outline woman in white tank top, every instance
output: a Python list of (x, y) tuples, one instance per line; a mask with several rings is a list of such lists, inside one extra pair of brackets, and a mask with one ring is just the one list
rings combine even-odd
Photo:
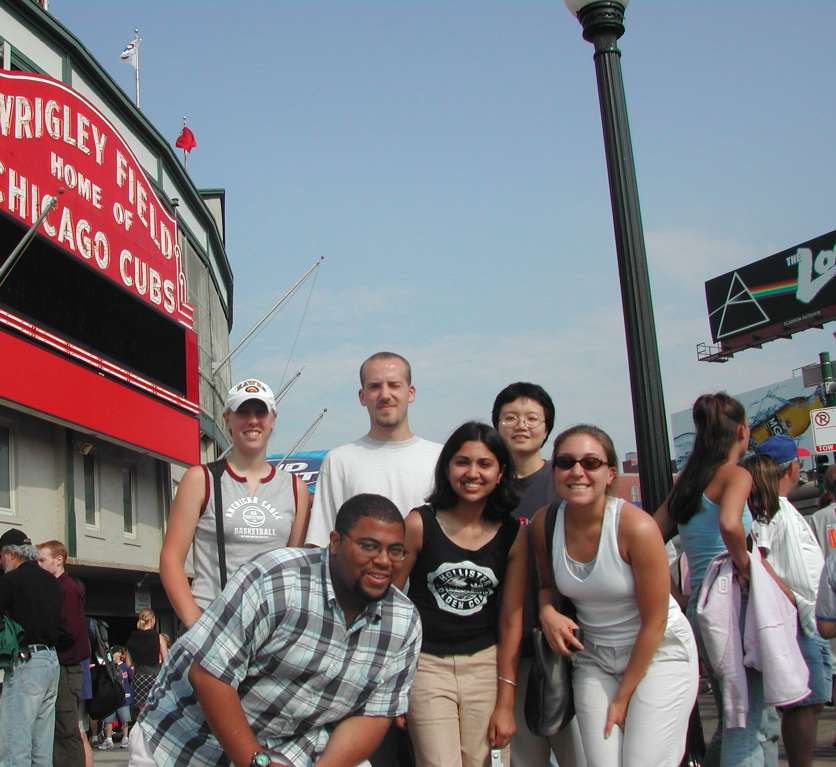
[[(533, 522), (534, 545), (540, 579), (540, 621), (552, 650), (571, 657), (575, 708), (589, 767), (678, 766), (684, 752), (688, 721), (698, 686), (697, 652), (690, 626), (670, 595), (668, 562), (661, 535), (652, 517), (637, 507), (607, 494), (617, 475), (617, 455), (608, 434), (593, 426), (579, 425), (562, 432), (554, 441), (553, 466), (558, 501), (553, 542), (553, 561), (548, 561), (546, 541), (546, 509), (539, 511)], [(555, 609), (561, 595), (571, 599), (577, 611), (577, 621)]]
[[(266, 459), (267, 447), (276, 419), (275, 396), (267, 385), (257, 379), (245, 379), (231, 388), (225, 401), (224, 418), (232, 443), (221, 484), (223, 499), (227, 573), (231, 579), (237, 566), (272, 548), (303, 545), (307, 527), (310, 505), (310, 494), (301, 478), (278, 471)], [(208, 504), (214, 492), (212, 478), (206, 466), (191, 466), (182, 478), (171, 510), (160, 558), (160, 576), (168, 597), (180, 620), (189, 628), (220, 590), (218, 550), (214, 518), (214, 503)], [(190, 586), (185, 570), (185, 560), (194, 542), (195, 582)]]

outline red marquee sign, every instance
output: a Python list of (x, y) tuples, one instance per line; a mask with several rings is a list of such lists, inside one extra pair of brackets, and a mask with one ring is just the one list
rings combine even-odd
[(191, 329), (193, 325), (193, 310), (187, 301), (186, 281), (177, 239), (177, 223), (159, 199), (135, 156), (107, 118), (94, 106), (63, 83), (42, 75), (0, 71), (0, 209), (30, 227), (60, 187), (65, 190), (38, 232), (166, 316)]

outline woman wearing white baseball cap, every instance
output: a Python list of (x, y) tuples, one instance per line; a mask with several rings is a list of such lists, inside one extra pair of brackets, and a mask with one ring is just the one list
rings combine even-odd
[[(225, 402), (224, 419), (233, 445), (226, 458), (210, 464), (191, 467), (182, 478), (171, 511), (160, 557), (160, 576), (169, 599), (181, 621), (189, 628), (221, 590), (240, 565), (263, 553), (285, 546), (303, 546), (312, 498), (301, 478), (277, 469), (266, 460), (267, 445), (276, 420), (275, 396), (269, 386), (257, 379), (245, 379), (230, 389)], [(190, 587), (185, 570), (186, 556), (193, 545), (194, 578)]]

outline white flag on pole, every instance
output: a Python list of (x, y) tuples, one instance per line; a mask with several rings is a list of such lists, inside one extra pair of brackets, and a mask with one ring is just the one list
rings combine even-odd
[(138, 41), (135, 40), (128, 43), (123, 51), (120, 55), (120, 58), (128, 63), (137, 70), (138, 64)]

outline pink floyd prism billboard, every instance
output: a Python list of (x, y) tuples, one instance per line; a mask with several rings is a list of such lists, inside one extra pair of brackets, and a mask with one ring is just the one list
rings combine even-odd
[(813, 327), (821, 327), (823, 323), (836, 318), (836, 230), (707, 281), (705, 287), (707, 306), (713, 342), (721, 344), (724, 351), (739, 351)]

